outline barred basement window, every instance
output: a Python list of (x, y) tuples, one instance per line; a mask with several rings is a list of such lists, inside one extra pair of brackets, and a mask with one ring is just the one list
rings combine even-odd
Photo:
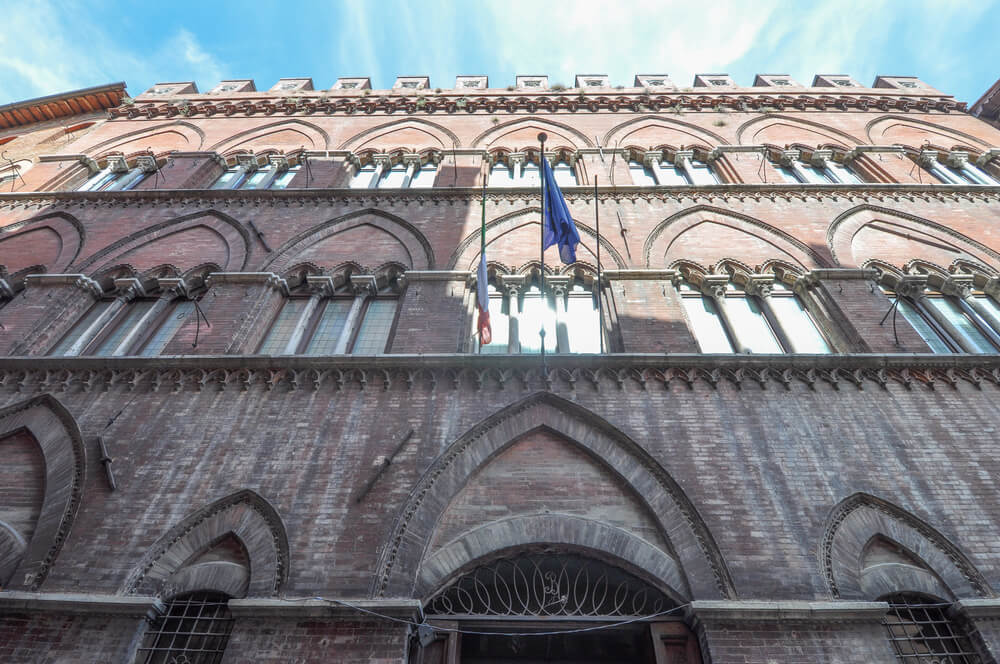
[(214, 593), (192, 593), (173, 598), (167, 604), (165, 613), (157, 619), (147, 632), (138, 653), (136, 664), (214, 664), (221, 661), (232, 629), (233, 621), (227, 605), (229, 597)]
[(946, 615), (952, 605), (929, 597), (908, 593), (900, 593), (881, 598), (891, 606), (884, 619), (889, 634), (889, 638), (900, 661), (915, 664), (982, 664), (982, 659), (976, 651), (968, 634)]

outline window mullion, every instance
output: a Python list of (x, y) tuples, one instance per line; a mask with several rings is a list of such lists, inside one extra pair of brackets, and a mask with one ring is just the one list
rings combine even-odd
[(747, 348), (751, 348), (750, 344), (743, 343), (737, 332), (737, 327), (727, 306), (725, 294), (729, 279), (729, 275), (708, 275), (702, 279), (701, 289), (704, 295), (712, 298), (720, 317), (724, 329), (735, 352), (742, 353)]
[(159, 317), (176, 296), (175, 292), (165, 293), (154, 302), (152, 306), (135, 324), (125, 335), (111, 353), (111, 356), (122, 356), (127, 354), (138, 346), (138, 342), (144, 337), (146, 332)]
[(304, 340), (306, 331), (309, 327), (323, 297), (322, 293), (314, 292), (307, 301), (306, 305), (301, 313), (283, 350), (282, 354), (287, 355), (294, 355), (299, 353)]
[(501, 278), (508, 300), (508, 353), (517, 354), (521, 352), (521, 345), (519, 337), (519, 323), (520, 313), (519, 298), (520, 292), (524, 285), (524, 275), (506, 275)]
[(347, 315), (344, 325), (333, 352), (335, 354), (346, 354), (360, 324), (365, 303), (369, 296), (374, 296), (377, 291), (375, 277), (366, 275), (355, 275), (350, 278), (355, 294), (351, 307)]
[(777, 338), (779, 344), (786, 353), (797, 352), (792, 339), (771, 306), (773, 299), (772, 292), (774, 277), (770, 275), (754, 275), (748, 284), (747, 291), (747, 297), (756, 297), (766, 320)]

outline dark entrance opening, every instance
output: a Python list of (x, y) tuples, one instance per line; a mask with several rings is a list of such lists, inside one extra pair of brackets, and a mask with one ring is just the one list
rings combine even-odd
[(512, 636), (501, 635), (462, 634), (460, 664), (611, 664), (655, 664), (652, 641), (647, 625), (636, 624), (631, 626), (590, 632), (552, 635)]

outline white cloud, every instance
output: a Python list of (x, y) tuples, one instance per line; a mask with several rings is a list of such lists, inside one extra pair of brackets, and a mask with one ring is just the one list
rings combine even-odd
[(128, 81), (130, 93), (137, 94), (155, 82), (165, 80), (196, 80), (202, 89), (225, 77), (228, 67), (205, 49), (190, 30), (181, 29), (145, 51), (129, 50), (105, 25), (92, 22), (84, 13), (41, 1), (6, 5), (3, 14), (4, 28), (0, 33), (0, 103), (45, 95), (122, 80)]

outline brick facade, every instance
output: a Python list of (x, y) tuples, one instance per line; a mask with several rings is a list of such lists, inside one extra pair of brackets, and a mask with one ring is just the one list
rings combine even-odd
[[(416, 628), (430, 599), (481, 564), (522, 554), (579, 555), (633, 575), (677, 605), (675, 613), (651, 618), (641, 661), (731, 663), (897, 661), (884, 624), (892, 593), (923, 593), (947, 604), (988, 663), (997, 651), (1000, 497), (995, 485), (1000, 362), (996, 354), (936, 353), (892, 303), (915, 277), (936, 294), (964, 285), (995, 299), (1000, 291), (1000, 186), (938, 183), (924, 150), (943, 163), (971, 163), (998, 179), (1000, 133), (936, 89), (902, 87), (882, 77), (874, 87), (828, 87), (548, 90), (353, 90), (160, 94), (166, 83), (108, 111), (68, 140), (52, 141), (56, 126), (45, 122), (0, 129), (16, 159), (33, 163), (11, 193), (0, 193), (0, 356), (0, 452), (6, 452), (0, 501), (0, 574), (0, 635), (4, 662), (134, 661), (170, 599), (197, 591), (230, 596), (233, 629), (222, 662), (462, 662), (461, 636), (440, 630), (422, 646)], [(473, 330), (484, 178), (497, 160), (537, 159), (538, 132), (547, 132), (546, 152), (573, 165), (580, 186), (563, 188), (582, 238), (576, 265), (563, 266), (554, 247), (544, 254), (547, 273), (601, 296), (606, 354), (478, 355)], [(795, 294), (833, 350), (830, 354), (704, 354), (682, 297), (721, 275), (743, 288), (765, 275)], [(288, 301), (319, 308), (338, 299), (361, 312), (373, 296), (393, 302), (384, 354), (257, 354)], [(490, 186), (484, 196), (489, 279), (500, 292), (538, 279), (539, 195), (535, 188)], [(199, 302), (156, 356), (94, 351), (114, 338), (116, 322), (141, 306), (160, 313), (144, 323), (153, 332), (190, 296)], [(629, 160), (678, 161), (688, 149), (719, 176), (716, 185), (633, 186)], [(348, 186), (360, 165), (418, 159), (438, 166), (433, 188), (359, 189)], [(777, 167), (793, 148), (804, 165), (829, 148), (863, 183), (786, 184)], [(210, 189), (225, 168), (251, 161), (256, 169), (284, 161), (298, 169), (286, 190)], [(75, 191), (92, 174), (118, 159), (136, 169), (142, 157), (156, 169), (129, 191)], [(49, 355), (68, 334), (78, 335), (95, 305), (119, 312), (73, 354)], [(480, 616), (437, 615), (435, 624), (472, 631), (497, 624)], [(540, 622), (504, 614), (504, 623), (538, 631)], [(599, 216), (602, 278), (598, 287), (596, 212)], [(554, 623), (561, 629), (587, 623), (572, 616)], [(320, 324), (299, 322), (306, 340)], [(351, 610), (343, 601), (402, 622)]]

